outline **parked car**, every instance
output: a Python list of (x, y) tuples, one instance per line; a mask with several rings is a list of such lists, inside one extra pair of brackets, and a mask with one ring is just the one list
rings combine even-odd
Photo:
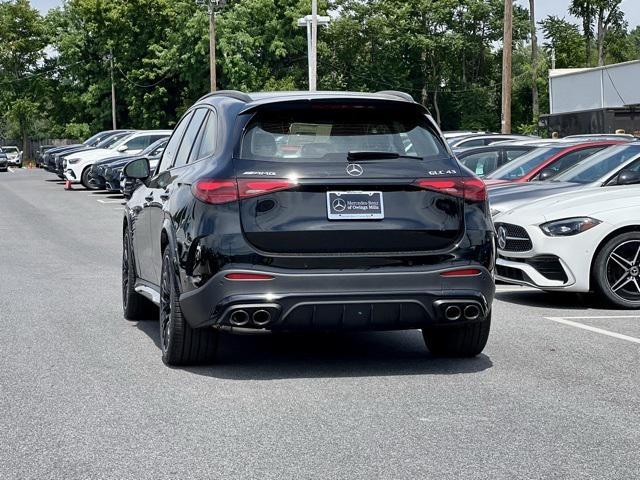
[(585, 159), (609, 146), (622, 143), (618, 141), (602, 141), (600, 142), (584, 142), (563, 144), (559, 143), (548, 143), (525, 154), (514, 161), (507, 164), (486, 176), (485, 182), (489, 187), (504, 184), (529, 182), (535, 180), (548, 180), (577, 164)]
[[(499, 215), (495, 218), (498, 241), (497, 279), (509, 283), (527, 285), (549, 291), (596, 292), (611, 303), (624, 308), (640, 309), (640, 185), (584, 189), (564, 193), (521, 206)], [(640, 183), (640, 174), (636, 172), (625, 179), (627, 183)]]
[(490, 145), (497, 142), (520, 140), (534, 140), (534, 138), (528, 136), (512, 134), (514, 135), (496, 134), (472, 134), (470, 135), (454, 137), (447, 140), (451, 148), (466, 148)]
[(45, 153), (50, 150), (57, 147), (54, 146), (56, 145), (41, 145), (36, 152), (36, 156), (35, 161), (38, 168), (44, 167), (45, 161)]
[(6, 172), (8, 169), (8, 158), (6, 154), (1, 148), (0, 150), (0, 171), (2, 171)]
[(3, 146), (2, 149), (7, 157), (9, 166), (22, 167), (22, 151), (20, 151), (18, 147), (14, 146)]
[(80, 183), (86, 188), (91, 188), (88, 177), (89, 173), (89, 168), (97, 161), (110, 157), (116, 152), (123, 155), (128, 154), (136, 154), (142, 151), (150, 145), (158, 140), (166, 137), (171, 134), (171, 130), (148, 130), (144, 131), (137, 131), (129, 135), (115, 143), (109, 148), (97, 148), (89, 151), (81, 152), (68, 156), (64, 172), (65, 179), (73, 183)]
[(111, 192), (120, 192), (121, 188), (120, 184), (121, 178), (121, 173), (125, 165), (134, 159), (141, 157), (145, 157), (149, 160), (152, 171), (156, 167), (168, 140), (168, 137), (164, 137), (154, 143), (138, 154), (134, 155), (124, 155), (113, 157), (97, 162), (90, 168), (89, 181), (92, 187), (105, 189)]
[(484, 177), (504, 165), (530, 151), (535, 147), (529, 146), (513, 145), (507, 142), (499, 145), (495, 144), (480, 147), (460, 149), (452, 149), (459, 162), (480, 177)]
[[(144, 181), (126, 204), (123, 229), (122, 289), (124, 314), (127, 319), (148, 318), (146, 299), (160, 306), (160, 343), (163, 361), (171, 366), (213, 360), (220, 329), (257, 331), (422, 329), (427, 346), (435, 355), (472, 356), (482, 351), (488, 338), (495, 286), (493, 281), (494, 233), (482, 180), (461, 170), (428, 112), (406, 94), (277, 92), (252, 94), (222, 91), (205, 96), (186, 112), (173, 132), (154, 174), (145, 158), (132, 161), (124, 168), (126, 178)], [(291, 158), (277, 146), (304, 142), (298, 156)]]
[(46, 152), (45, 157), (45, 168), (49, 171), (59, 174), (59, 168), (61, 163), (58, 159), (62, 156), (74, 152), (96, 148), (100, 148), (103, 144), (115, 135), (119, 135), (125, 132), (129, 132), (132, 130), (110, 130), (106, 131), (100, 132), (79, 144), (74, 144), (53, 148)]
[(493, 216), (539, 199), (571, 190), (599, 187), (607, 187), (620, 184), (620, 175), (624, 179), (624, 172), (640, 172), (640, 142), (636, 142), (609, 147), (595, 154), (555, 177), (551, 181), (531, 182), (520, 184), (514, 184), (499, 188), (489, 189), (489, 195), (491, 210)]
[(563, 138), (563, 140), (567, 140), (572, 141), (572, 140), (591, 141), (613, 140), (626, 141), (631, 142), (639, 139), (633, 135), (629, 134), (579, 134), (577, 135), (570, 135)]

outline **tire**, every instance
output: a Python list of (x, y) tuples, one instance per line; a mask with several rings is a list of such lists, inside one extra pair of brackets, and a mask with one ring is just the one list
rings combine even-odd
[(146, 298), (139, 294), (134, 289), (136, 278), (129, 231), (127, 227), (123, 237), (122, 272), (122, 298), (123, 310), (125, 319), (132, 321), (146, 319), (154, 319), (158, 317), (158, 311), (156, 306)]
[(627, 309), (640, 309), (640, 232), (629, 232), (618, 235), (607, 242), (597, 254), (593, 267), (592, 276), (594, 283), (594, 289), (599, 296), (610, 304)]
[(481, 353), (486, 345), (488, 339), (491, 321), (490, 314), (487, 318), (481, 321), (457, 326), (437, 326), (423, 329), (422, 331), (426, 346), (434, 356), (447, 357), (474, 357)]
[(160, 303), (160, 344), (162, 352), (162, 359), (165, 364), (171, 366), (179, 366), (199, 364), (210, 364), (215, 360), (218, 344), (218, 332), (212, 328), (192, 329), (182, 315), (172, 258), (170, 252), (171, 248), (165, 248), (163, 255), (162, 265)]
[(81, 175), (81, 182), (84, 187), (89, 190), (94, 190), (95, 188), (90, 185), (89, 180), (89, 174), (90, 170), (90, 166), (84, 169)]

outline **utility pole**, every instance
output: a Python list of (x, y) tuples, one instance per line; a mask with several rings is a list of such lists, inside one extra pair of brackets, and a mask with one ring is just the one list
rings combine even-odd
[(503, 59), (502, 84), (502, 118), (501, 122), (503, 135), (511, 133), (511, 108), (512, 80), (511, 76), (512, 70), (512, 44), (513, 0), (505, 0), (504, 19)]
[(216, 67), (216, 13), (223, 8), (226, 3), (226, 0), (196, 0), (197, 4), (206, 6), (209, 18), (209, 45), (210, 53), (209, 51), (210, 69), (210, 91), (215, 92), (217, 88)]
[(318, 23), (317, 0), (312, 0), (312, 7), (311, 38), (311, 45), (310, 68), (309, 91), (317, 91), (317, 31)]
[(539, 95), (537, 86), (538, 72), (538, 54), (536, 25), (535, 8), (535, 0), (529, 0), (530, 6), (530, 23), (531, 45), (532, 78), (532, 105), (533, 121), (537, 126), (540, 114), (539, 109)]
[(111, 93), (112, 115), (112, 129), (115, 130), (117, 129), (116, 114), (116, 100), (115, 93), (114, 74), (113, 70), (114, 70), (113, 56), (112, 49), (110, 49), (110, 66), (111, 88)]
[[(328, 16), (320, 16), (316, 15), (316, 36), (313, 35), (313, 15), (308, 15), (299, 19), (298, 20), (298, 26), (301, 27), (306, 28), (308, 51), (308, 67), (309, 89), (311, 91), (315, 91), (317, 86), (317, 26), (328, 26), (332, 18)], [(313, 40), (315, 36), (315, 41)]]

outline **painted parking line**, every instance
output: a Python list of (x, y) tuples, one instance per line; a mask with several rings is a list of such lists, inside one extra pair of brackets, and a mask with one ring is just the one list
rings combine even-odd
[(634, 343), (640, 344), (640, 338), (630, 336), (621, 334), (600, 328), (587, 325), (580, 323), (574, 320), (603, 319), (610, 319), (635, 318), (640, 319), (640, 316), (617, 316), (592, 316), (570, 317), (544, 317), (547, 319), (555, 322), (574, 327), (593, 332)]
[(14, 169), (12, 167), (8, 167), (8, 171), (11, 173), (15, 173)]
[(122, 204), (125, 202), (121, 199), (115, 200), (107, 200), (97, 199), (96, 201), (103, 204), (112, 204), (117, 203)]

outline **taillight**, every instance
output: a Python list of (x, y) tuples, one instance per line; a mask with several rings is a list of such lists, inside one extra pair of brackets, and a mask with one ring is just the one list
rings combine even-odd
[(415, 181), (413, 185), (426, 190), (430, 190), (462, 198), (473, 201), (483, 201), (487, 200), (487, 193), (485, 184), (481, 179), (475, 178), (449, 178), (445, 179), (420, 179)]
[(441, 277), (461, 277), (476, 276), (482, 273), (479, 269), (469, 268), (466, 269), (462, 269), (452, 270), (440, 273)]
[(272, 275), (255, 273), (238, 272), (236, 273), (229, 273), (225, 275), (225, 278), (229, 280), (240, 281), (258, 281), (273, 280), (274, 278)]
[(202, 179), (195, 182), (192, 187), (193, 195), (201, 201), (212, 204), (222, 204), (262, 195), (273, 192), (288, 189), (296, 185), (294, 181), (278, 179), (250, 179), (230, 180)]

